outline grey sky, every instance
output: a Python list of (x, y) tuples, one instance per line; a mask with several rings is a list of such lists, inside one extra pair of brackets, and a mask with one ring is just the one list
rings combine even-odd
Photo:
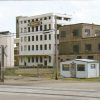
[(52, 12), (56, 13), (60, 13), (65, 14), (65, 13), (69, 15), (72, 15), (72, 21), (69, 23), (83, 23), (81, 22), (87, 23), (91, 23), (100, 24), (100, 0), (71, 0), (72, 1), (66, 0), (67, 1), (63, 0), (59, 0), (55, 1), (0, 1), (0, 31), (4, 31), (8, 30), (15, 33), (16, 29), (16, 23), (15, 25), (16, 20), (16, 16), (21, 16), (19, 15), (27, 16), (31, 16), (47, 13)]

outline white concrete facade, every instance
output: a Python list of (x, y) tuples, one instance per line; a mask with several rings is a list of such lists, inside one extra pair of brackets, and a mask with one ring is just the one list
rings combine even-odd
[[(25, 17), (22, 16), (18, 18), (19, 32), (19, 40), (20, 38), (19, 45), (19, 65), (26, 66), (36, 66), (40, 65), (47, 66), (54, 66), (54, 62), (55, 46), (55, 15), (57, 19), (56, 22), (57, 20), (57, 25), (62, 25), (60, 26), (68, 24), (68, 22), (70, 19), (70, 17), (65, 15), (49, 13), (48, 14), (38, 15), (37, 16)], [(57, 31), (57, 34), (59, 34), (59, 31)]]
[[(62, 62), (60, 64), (60, 75), (64, 77), (69, 77), (84, 78), (99, 77), (99, 62), (95, 60), (83, 59), (76, 59), (74, 60)], [(74, 64), (74, 66), (71, 65)]]
[(9, 32), (10, 31), (3, 31), (5, 32), (0, 32), (0, 45), (3, 45), (5, 47), (5, 51), (6, 55), (4, 55), (4, 65), (5, 69), (7, 66), (7, 68), (14, 67), (14, 34)]

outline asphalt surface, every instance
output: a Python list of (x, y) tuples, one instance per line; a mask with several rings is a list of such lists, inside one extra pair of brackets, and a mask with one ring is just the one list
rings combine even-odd
[[(71, 99), (75, 98), (73, 99), (75, 100), (76, 97), (76, 100), (78, 99), (83, 100), (81, 99), (85, 100), (83, 99), (87, 100), (85, 99), (89, 100), (90, 99), (96, 100), (100, 100), (100, 91), (98, 90), (93, 90), (83, 89), (85, 90), (81, 89), (74, 89), (60, 88), (42, 87), (25, 86), (13, 86), (5, 85), (1, 85), (0, 88), (0, 93), (2, 93), (4, 94), (2, 95), (0, 94), (0, 99), (2, 96), (5, 98), (2, 100), (6, 100), (5, 96), (4, 95), (7, 95), (9, 98), (9, 96), (17, 94), (17, 95), (16, 97), (15, 95), (16, 100), (18, 99), (19, 100), (18, 98), (20, 96), (22, 96), (27, 100), (23, 95), (26, 95), (27, 98), (27, 95), (30, 95), (30, 99), (33, 95), (34, 98), (34, 96), (38, 99), (34, 99), (35, 100), (40, 100), (42, 97), (43, 100), (44, 100), (46, 95), (47, 98), (48, 96), (48, 99), (52, 98), (52, 100), (53, 100), (54, 97), (54, 100), (57, 100), (55, 99), (60, 100), (65, 100), (65, 97), (67, 100), (67, 98)], [(36, 95), (38, 95), (38, 97), (42, 96), (41, 97), (40, 99), (38, 98), (37, 97)], [(9, 93), (12, 95), (8, 95)], [(18, 96), (18, 93), (20, 95)], [(56, 99), (55, 98), (56, 96)]]

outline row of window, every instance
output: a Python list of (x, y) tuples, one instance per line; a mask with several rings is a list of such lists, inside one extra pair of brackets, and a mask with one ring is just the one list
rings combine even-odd
[[(72, 32), (72, 33), (74, 37), (78, 37), (81, 36), (81, 31), (78, 29), (74, 29)], [(85, 35), (90, 36), (91, 35), (90, 32), (91, 34), (90, 30), (91, 29), (85, 29), (84, 32)], [(66, 37), (67, 32), (65, 31), (61, 31), (61, 37)], [(100, 36), (100, 30), (95, 30), (95, 36)]]
[(27, 45), (21, 46), (21, 51), (26, 51), (29, 50), (27, 51), (33, 50), (31, 51), (38, 50), (51, 50), (51, 44), (47, 44), (49, 45), (45, 44), (43, 45)]
[[(79, 53), (80, 49), (79, 45), (73, 45), (73, 52), (75, 53)], [(85, 51), (90, 52), (88, 51), (92, 51), (92, 44), (85, 44)], [(97, 49), (100, 51), (100, 44), (99, 42)]]
[(50, 20), (51, 18), (51, 16), (47, 16), (49, 17), (40, 18), (32, 19), (28, 20), (20, 21), (21, 24), (26, 23), (30, 23), (32, 20), (32, 22), (37, 21), (41, 20), (39, 21), (46, 20)]
[[(83, 64), (77, 64), (77, 69), (75, 70), (80, 71), (85, 71), (85, 65)], [(62, 70), (65, 71), (70, 71), (70, 65), (69, 64), (65, 64), (62, 66)], [(96, 65), (95, 64), (91, 64), (90, 68), (93, 69), (97, 68), (96, 67)]]
[[(35, 62), (36, 62), (39, 63), (37, 62), (43, 63), (45, 58), (46, 57), (43, 57), (39, 56), (41, 57), (35, 56), (37, 57), (28, 57), (28, 63)], [(51, 56), (49, 56), (48, 59), (49, 63), (51, 63)], [(21, 62), (23, 62), (23, 60), (25, 59), (21, 58)], [(25, 61), (25, 63), (26, 63), (26, 62)]]
[(40, 31), (44, 31), (51, 30), (51, 24), (47, 24), (49, 25), (46, 24), (45, 25), (35, 26), (36, 27), (31, 26), (33, 27), (28, 27), (20, 28), (20, 32), (22, 33), (33, 32)]
[(51, 34), (45, 34), (43, 35), (30, 36), (27, 36), (21, 37), (21, 42), (26, 42), (29, 41), (27, 42), (33, 41), (37, 41), (41, 40), (39, 41), (46, 40), (51, 40)]

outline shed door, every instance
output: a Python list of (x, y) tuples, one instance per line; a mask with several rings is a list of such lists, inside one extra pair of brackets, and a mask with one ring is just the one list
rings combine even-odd
[(71, 73), (71, 77), (74, 77), (72, 78), (76, 77), (76, 64), (74, 63), (72, 63), (70, 69), (71, 67), (70, 71)]

